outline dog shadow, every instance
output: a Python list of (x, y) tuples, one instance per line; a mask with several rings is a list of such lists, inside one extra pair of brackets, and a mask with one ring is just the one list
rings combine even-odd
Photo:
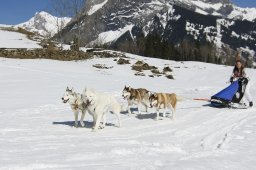
[[(132, 113), (134, 113), (138, 112), (138, 108), (132, 108), (130, 109)], [(126, 111), (119, 112), (122, 114), (127, 115), (129, 114), (128, 110), (127, 109)]]
[[(63, 125), (67, 126), (74, 127), (75, 123), (75, 121), (64, 121), (62, 122), (54, 122), (51, 124), (56, 125)], [(92, 128), (93, 126), (93, 122), (85, 121), (84, 122), (85, 125), (86, 126), (82, 127), (79, 121), (78, 126), (77, 128)], [(106, 123), (106, 126), (116, 126), (115, 124), (111, 123)]]
[(148, 119), (155, 119), (156, 117), (156, 113), (147, 113), (145, 114), (138, 114), (135, 116), (136, 118), (141, 120)]

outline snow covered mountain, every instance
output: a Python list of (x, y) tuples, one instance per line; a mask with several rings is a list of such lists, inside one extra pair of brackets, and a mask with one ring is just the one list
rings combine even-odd
[(178, 4), (183, 7), (185, 7), (194, 11), (205, 15), (209, 15), (220, 16), (224, 18), (235, 19), (253, 21), (256, 17), (256, 8), (242, 8), (235, 5), (230, 1), (232, 0), (188, 0), (190, 1), (184, 0), (173, 0), (173, 4)]
[(232, 19), (236, 19), (243, 20), (254, 21), (255, 23), (256, 15), (256, 8), (243, 8), (235, 6), (234, 6), (232, 11), (228, 16), (228, 18)]
[(42, 11), (43, 12), (37, 12), (34, 17), (33, 17), (29, 20), (26, 22), (16, 25), (16, 27), (20, 27), (25, 29), (29, 31), (37, 33), (43, 36), (51, 37), (58, 32), (58, 28), (61, 28), (60, 26), (62, 26), (62, 28), (71, 20), (71, 18), (67, 17), (60, 18), (53, 16), (50, 14), (46, 12)]
[(185, 39), (191, 39), (196, 41), (213, 43), (219, 48), (228, 47), (234, 50), (238, 49), (245, 49), (250, 52), (250, 56), (255, 56), (256, 46), (256, 35), (255, 28), (256, 8), (241, 8), (237, 7), (228, 0), (141, 0), (94, 0), (88, 0), (86, 6), (82, 11), (85, 15), (77, 20), (72, 20), (63, 31), (63, 35), (66, 42), (72, 41), (73, 38), (77, 31), (76, 23), (80, 21), (83, 25), (81, 32), (82, 45), (105, 43), (123, 42), (129, 40), (134, 40), (142, 34), (146, 36), (150, 33), (155, 32), (160, 35), (162, 40), (178, 44)]

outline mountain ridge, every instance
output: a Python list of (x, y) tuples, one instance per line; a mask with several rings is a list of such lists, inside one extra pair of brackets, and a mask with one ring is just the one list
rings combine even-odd
[(62, 25), (63, 23), (62, 28), (69, 22), (70, 22), (71, 18), (67, 17), (58, 17), (54, 16), (47, 12), (43, 11), (39, 12), (36, 12), (34, 16), (30, 19), (27, 21), (16, 25), (16, 27), (20, 27), (29, 31), (34, 32), (46, 37), (51, 37), (55, 35), (60, 29), (61, 23)]
[[(112, 0), (98, 0), (96, 1), (88, 0), (86, 8), (82, 12), (88, 14), (80, 19), (84, 25), (81, 31), (81, 45), (93, 45), (98, 44), (113, 43), (117, 42), (121, 43), (130, 40), (134, 40), (143, 33), (146, 37), (149, 33), (156, 32), (159, 34), (161, 39), (171, 43), (179, 44), (185, 39), (190, 39), (196, 41), (214, 43), (219, 49), (226, 48), (230, 48), (234, 51), (244, 49), (248, 49), (245, 51), (250, 51), (250, 56), (255, 58), (256, 44), (256, 31), (252, 31), (256, 28), (254, 19), (254, 12), (248, 20), (240, 16), (243, 14), (235, 11), (242, 8), (237, 7), (228, 0), (207, 0), (201, 1), (195, 0), (191, 1), (183, 0), (162, 0), (158, 1), (154, 0), (141, 0), (137, 1), (131, 0), (127, 1), (121, 0), (116, 1)], [(76, 21), (74, 20), (63, 29), (63, 37), (66, 42), (71, 42), (77, 31), (75, 29)], [(256, 8), (250, 8), (254, 11)]]

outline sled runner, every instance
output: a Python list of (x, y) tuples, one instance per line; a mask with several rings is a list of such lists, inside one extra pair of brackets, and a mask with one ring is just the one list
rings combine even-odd
[(236, 81), (235, 81), (230, 85), (216, 94), (211, 97), (210, 101), (212, 106), (217, 107), (221, 107), (238, 108), (247, 108), (244, 104), (240, 104), (240, 102), (243, 97), (248, 80), (247, 78), (240, 78)]

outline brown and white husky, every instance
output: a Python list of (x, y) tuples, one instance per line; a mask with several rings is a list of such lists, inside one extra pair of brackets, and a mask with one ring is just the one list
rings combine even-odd
[(146, 110), (146, 112), (148, 111), (149, 103), (149, 98), (150, 92), (147, 90), (143, 88), (137, 88), (139, 89), (132, 88), (128, 86), (128, 87), (125, 86), (122, 92), (122, 95), (124, 99), (128, 101), (128, 107), (127, 109), (129, 114), (131, 114), (131, 106), (133, 105), (137, 105), (138, 107), (138, 113), (141, 114), (140, 110), (138, 105), (140, 104), (144, 106)]
[(162, 109), (163, 109), (163, 117), (166, 117), (166, 113), (167, 109), (171, 109), (172, 119), (176, 118), (174, 117), (174, 113), (176, 108), (177, 102), (181, 100), (181, 98), (180, 98), (174, 93), (168, 94), (170, 93), (152, 93), (149, 98), (150, 106), (156, 108), (157, 114), (155, 119), (158, 120), (159, 118), (159, 110)]

